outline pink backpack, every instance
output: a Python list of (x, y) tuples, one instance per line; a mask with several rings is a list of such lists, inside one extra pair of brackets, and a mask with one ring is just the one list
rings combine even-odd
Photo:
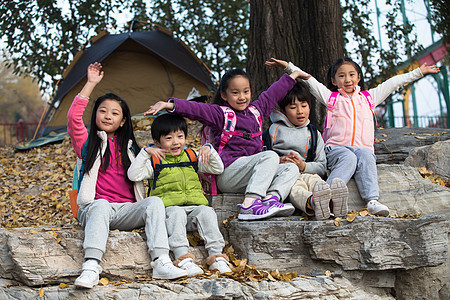
[[(255, 117), (259, 125), (259, 131), (256, 133), (248, 133), (236, 131), (235, 130), (237, 119), (236, 114), (231, 107), (224, 106), (220, 106), (224, 114), (224, 124), (221, 135), (219, 147), (217, 152), (220, 155), (226, 145), (233, 135), (240, 136), (249, 139), (260, 136), (262, 145), (262, 130), (263, 122), (259, 110), (253, 105), (249, 105), (249, 109)], [(206, 143), (214, 144), (214, 136), (210, 127), (206, 126), (202, 132), (202, 136), (201, 143), (202, 145)], [(210, 183), (210, 187), (206, 189), (211, 193), (212, 197), (213, 196), (217, 195), (217, 188), (214, 174), (203, 173), (207, 179)]]

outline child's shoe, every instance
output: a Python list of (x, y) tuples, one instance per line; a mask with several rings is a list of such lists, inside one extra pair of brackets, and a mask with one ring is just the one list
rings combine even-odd
[(331, 191), (331, 195), (332, 209), (335, 216), (336, 217), (341, 217), (345, 216), (348, 212), (348, 189), (344, 181), (338, 178), (335, 178), (331, 183), (330, 187)]
[(188, 272), (188, 276), (194, 276), (203, 274), (204, 272), (196, 263), (195, 265), (193, 258), (190, 256), (192, 255), (187, 255), (187, 257), (183, 259), (184, 258), (180, 257), (179, 259), (182, 258), (182, 260), (179, 262), (173, 264), (180, 268)]
[(188, 272), (187, 271), (177, 267), (173, 264), (169, 256), (165, 255), (160, 257), (156, 260), (150, 263), (153, 270), (152, 278), (157, 279), (176, 279), (181, 277), (188, 276)]
[(279, 201), (277, 196), (273, 195), (271, 197), (265, 200), (262, 200), (262, 203), (270, 207), (274, 206), (279, 208), (279, 212), (275, 215), (281, 217), (286, 217), (290, 216), (294, 213), (295, 209), (295, 207), (290, 203), (283, 203)]
[(252, 205), (246, 208), (241, 203), (240, 207), (240, 211), (238, 217), (239, 220), (255, 220), (267, 218), (273, 216), (278, 213), (279, 209), (278, 207), (274, 206), (268, 206), (263, 204), (261, 200), (262, 199), (254, 199)]
[(97, 261), (93, 259), (90, 259), (88, 260), (82, 264), (82, 272), (80, 276), (75, 280), (74, 285), (77, 287), (88, 288), (92, 288), (99, 283), (99, 275), (102, 271), (101, 267)]
[(369, 211), (370, 214), (381, 216), (388, 216), (389, 214), (389, 208), (385, 205), (382, 204), (376, 200), (372, 200), (367, 203), (367, 207)]
[(320, 220), (328, 219), (330, 216), (330, 210), (329, 206), (330, 202), (331, 194), (330, 186), (325, 182), (320, 180), (315, 183), (313, 188), (312, 195), (312, 199), (311, 203), (315, 213), (315, 219)]
[(218, 270), (221, 274), (225, 273), (229, 273), (233, 271), (231, 270), (230, 266), (229, 268), (230, 264), (228, 261), (228, 257), (227, 256), (223, 254), (218, 254), (220, 255), (214, 255), (207, 258), (207, 264), (209, 264), (209, 269), (212, 270)]

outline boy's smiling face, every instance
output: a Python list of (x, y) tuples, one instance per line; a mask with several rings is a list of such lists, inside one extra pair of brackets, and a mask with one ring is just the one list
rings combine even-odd
[(296, 98), (295, 97), (295, 101), (288, 105), (284, 107), (282, 111), (287, 117), (290, 122), (295, 126), (304, 126), (307, 121), (309, 117), (310, 112), (310, 108), (308, 102), (304, 101), (300, 101)]
[(186, 138), (184, 132), (180, 129), (178, 130), (170, 133), (166, 135), (160, 137), (160, 141), (154, 141), (155, 145), (175, 156), (177, 156), (181, 154), (184, 149), (186, 141)]

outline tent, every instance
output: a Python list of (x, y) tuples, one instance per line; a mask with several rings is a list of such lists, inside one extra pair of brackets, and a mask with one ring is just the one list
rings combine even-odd
[[(91, 96), (94, 100), (99, 96), (111, 91), (127, 101), (133, 116), (147, 110), (149, 106), (160, 100), (165, 100), (170, 96), (187, 99), (189, 95), (202, 96), (210, 96), (215, 87), (208, 69), (182, 41), (176, 39), (166, 30), (160, 29), (142, 32), (130, 32), (119, 34), (110, 34), (103, 32), (91, 40), (91, 45), (80, 51), (65, 71), (48, 110), (44, 118), (47, 124), (42, 133), (43, 137), (52, 132), (61, 132), (66, 131), (67, 115), (68, 110), (75, 96), (82, 88), (86, 81), (87, 68), (90, 63), (101, 62), (105, 73), (103, 80), (98, 84)], [(90, 123), (90, 116), (94, 101), (90, 101), (83, 117), (85, 124)]]

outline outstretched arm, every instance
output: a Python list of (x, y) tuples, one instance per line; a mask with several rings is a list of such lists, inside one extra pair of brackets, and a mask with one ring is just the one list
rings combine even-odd
[(285, 69), (285, 71), (291, 75), (291, 78), (294, 73), (298, 71), (300, 73), (296, 74), (295, 73), (296, 77), (293, 77), (294, 79), (298, 77), (299, 78), (303, 80), (306, 80), (311, 77), (311, 75), (303, 71), (299, 68), (294, 66), (296, 68), (288, 68), (289, 64), (289, 63), (283, 60), (275, 59), (276, 58), (272, 58), (264, 63), (266, 64), (264, 65), (271, 67), (279, 67)]
[(151, 106), (149, 108), (145, 113), (144, 111), (144, 116), (150, 115), (154, 115), (160, 111), (165, 109), (166, 110), (173, 110), (174, 108), (174, 104), (173, 102), (159, 101), (158, 102)]

